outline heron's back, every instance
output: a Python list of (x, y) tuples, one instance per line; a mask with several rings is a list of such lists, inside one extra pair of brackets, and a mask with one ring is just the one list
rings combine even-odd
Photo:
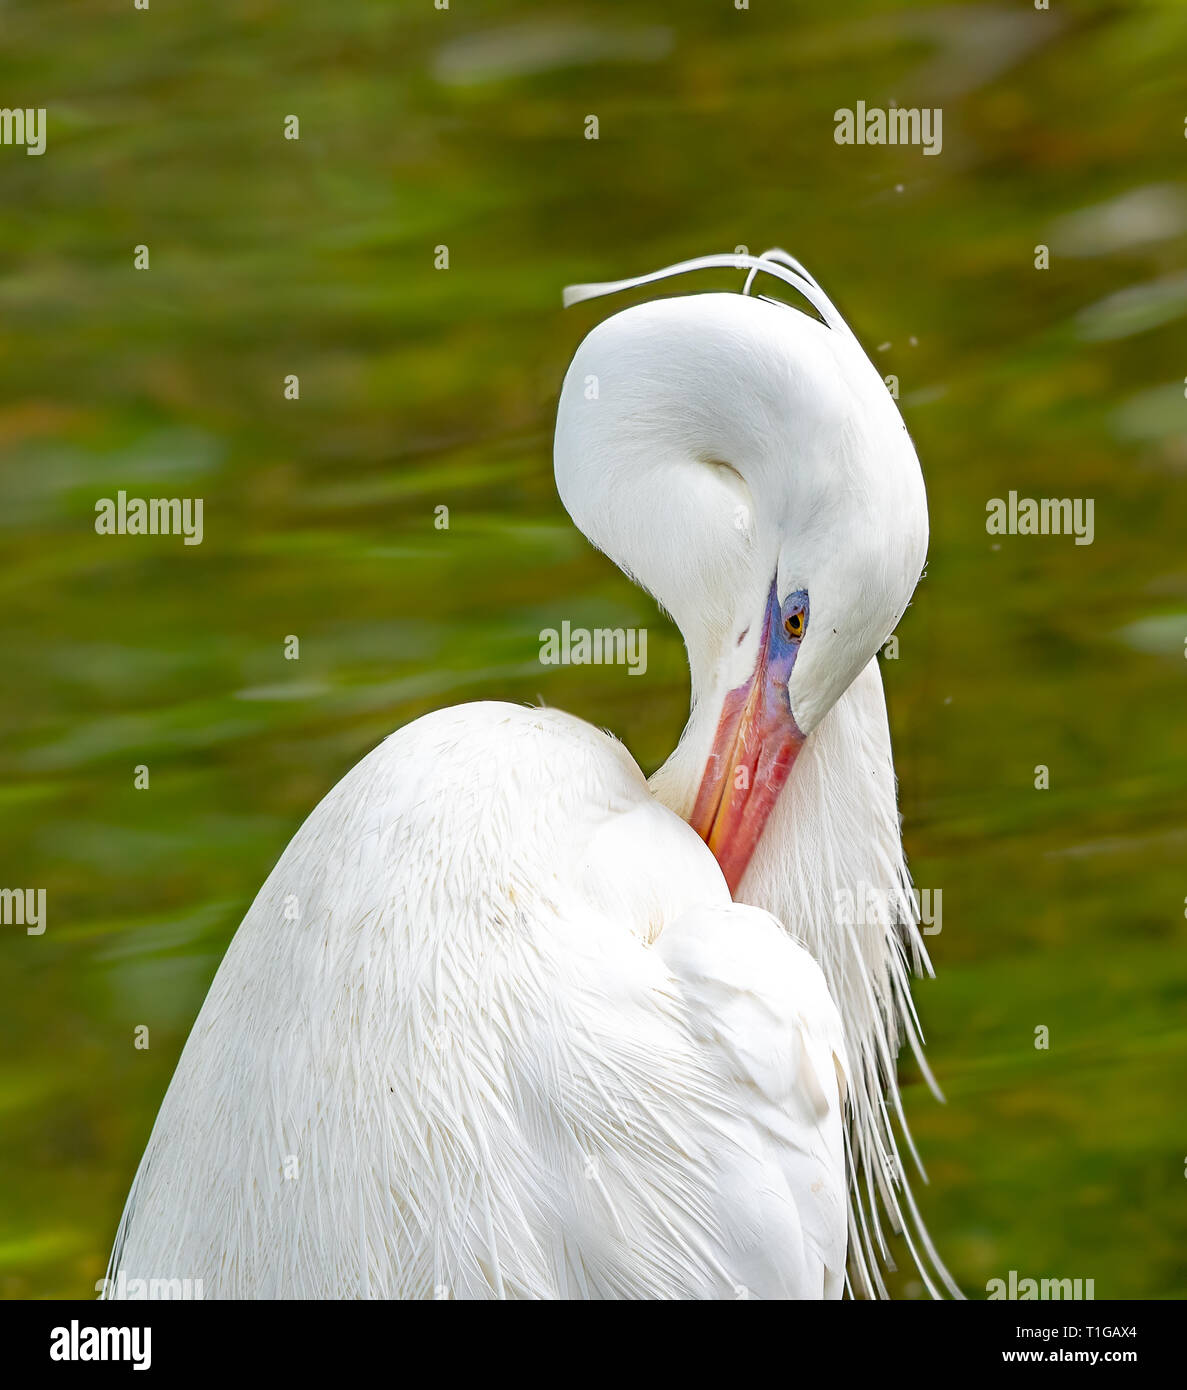
[(205, 1297), (462, 1297), (818, 1295), (837, 1290), (844, 1257), (844, 1180), (834, 1054), (844, 1057), (836, 1016), (815, 966), (761, 912), (733, 906), (714, 860), (692, 831), (653, 799), (630, 755), (609, 737), (560, 712), (481, 703), (437, 712), (399, 731), (369, 755), (321, 802), (290, 843), (235, 934), (182, 1054), (131, 1191), (112, 1258), (112, 1278), (201, 1280)]

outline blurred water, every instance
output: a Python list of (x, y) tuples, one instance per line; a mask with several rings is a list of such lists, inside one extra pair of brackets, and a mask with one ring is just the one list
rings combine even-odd
[[(283, 845), (320, 796), (388, 730), (440, 704), (474, 698), (545, 699), (617, 731), (650, 771), (677, 739), (688, 699), (681, 642), (650, 604), (577, 536), (553, 495), (549, 451), (554, 397), (570, 351), (609, 304), (559, 311), (562, 284), (636, 274), (705, 251), (784, 244), (814, 270), (899, 389), (928, 480), (934, 532), (929, 569), (885, 669), (914, 877), (944, 893), (944, 931), (930, 942), (939, 977), (916, 992), (947, 1106), (939, 1107), (906, 1067), (909, 1112), (933, 1182), (922, 1203), (939, 1245), (970, 1294), (996, 1276), (1095, 1277), (1098, 1296), (1187, 1295), (1183, 1104), (1187, 561), (1181, 536), (1187, 448), (1183, 69), (1187, 13), (1179, 6), (926, 6), (855, 1), (832, 15), (804, 3), (736, 10), (715, 0), (617, 5), (472, 2), (448, 12), (351, 0), (311, 11), (267, 0), (140, 13), (51, 0), (6, 14), (5, 101), (49, 108), (49, 147), (40, 160), (0, 148), (0, 420), (4, 654), (0, 882), (48, 889), (48, 930), (0, 934), (0, 1293), (86, 1295), (100, 1275), (122, 1200), (181, 1044), (228, 938)], [(95, 536), (93, 503), (121, 489), (205, 498), (205, 541)], [(563, 621), (649, 627), (649, 672), (539, 665), (538, 632)], [(832, 112), (857, 102), (944, 107), (944, 152), (835, 145)], [(1008, 494), (1095, 498), (1096, 541), (985, 534), (985, 502)], [(151, 271), (131, 271), (135, 244), (150, 245)], [(300, 114), (300, 142), (280, 139), (287, 114)], [(300, 375), (300, 402), (283, 399), (285, 374)]]

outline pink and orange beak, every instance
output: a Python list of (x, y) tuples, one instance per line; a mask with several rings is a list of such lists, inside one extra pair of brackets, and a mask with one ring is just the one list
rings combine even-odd
[(782, 611), (773, 584), (766, 607), (757, 663), (751, 680), (726, 695), (719, 723), (689, 822), (716, 856), (731, 892), (735, 892), (752, 857), (767, 820), (804, 741), (791, 710), (787, 685), (800, 643), (786, 635)]

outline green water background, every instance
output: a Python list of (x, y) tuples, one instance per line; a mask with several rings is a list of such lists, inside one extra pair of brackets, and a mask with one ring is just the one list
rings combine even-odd
[[(46, 934), (0, 931), (0, 1294), (89, 1295), (173, 1064), (227, 941), (277, 855), (318, 798), (386, 732), (445, 702), (542, 698), (617, 731), (649, 772), (672, 748), (686, 714), (687, 674), (678, 634), (572, 527), (553, 493), (549, 444), (558, 383), (576, 342), (611, 305), (559, 311), (563, 284), (635, 274), (709, 251), (782, 244), (812, 267), (899, 392), (928, 480), (933, 536), (928, 571), (884, 669), (915, 882), (943, 892), (943, 931), (930, 942), (939, 978), (916, 989), (944, 1107), (904, 1065), (908, 1114), (931, 1178), (921, 1206), (951, 1269), (973, 1297), (995, 1276), (1093, 1277), (1098, 1297), (1187, 1295), (1185, 849), (1187, 573), (1183, 508), (1187, 462), (1187, 7), (1172, 3), (823, 4), (654, 0), (621, 5), (459, 0), (445, 13), (429, 3), (105, 5), (48, 1), (4, 8), (0, 96), (50, 112), (45, 156), (0, 147), (1, 883), (48, 890)], [(118, 491), (205, 499), (205, 541), (96, 536), (94, 502)], [(538, 633), (562, 622), (649, 628), (649, 670), (540, 666)], [(836, 145), (833, 110), (857, 104), (943, 107), (943, 152)], [(1095, 541), (986, 534), (986, 502), (1008, 493), (1095, 499)], [(300, 375), (300, 402), (282, 398), (285, 374)], [(300, 116), (300, 141), (281, 139), (286, 115)], [(151, 270), (131, 269), (138, 243), (150, 247)]]

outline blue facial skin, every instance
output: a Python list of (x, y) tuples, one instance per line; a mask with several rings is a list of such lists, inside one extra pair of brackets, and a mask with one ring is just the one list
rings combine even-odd
[[(730, 699), (747, 696), (753, 682), (761, 682), (765, 705), (770, 708), (782, 708), (791, 718), (793, 726), (800, 733), (791, 713), (787, 687), (808, 623), (809, 602), (807, 590), (798, 590), (788, 595), (781, 605), (778, 601), (776, 583), (773, 579), (768, 596), (760, 642), (759, 662), (752, 680), (730, 693)], [(800, 634), (794, 637), (789, 634), (786, 623), (797, 614), (803, 615)], [(738, 643), (745, 639), (747, 632), (743, 632)]]
[[(790, 594), (779, 604), (775, 585), (773, 582), (768, 601), (767, 615), (764, 623), (766, 643), (765, 679), (771, 696), (779, 705), (785, 708), (794, 725), (787, 688), (799, 649), (807, 630), (809, 607), (808, 591), (799, 590)], [(790, 636), (786, 624), (798, 614), (803, 616), (799, 636)]]

